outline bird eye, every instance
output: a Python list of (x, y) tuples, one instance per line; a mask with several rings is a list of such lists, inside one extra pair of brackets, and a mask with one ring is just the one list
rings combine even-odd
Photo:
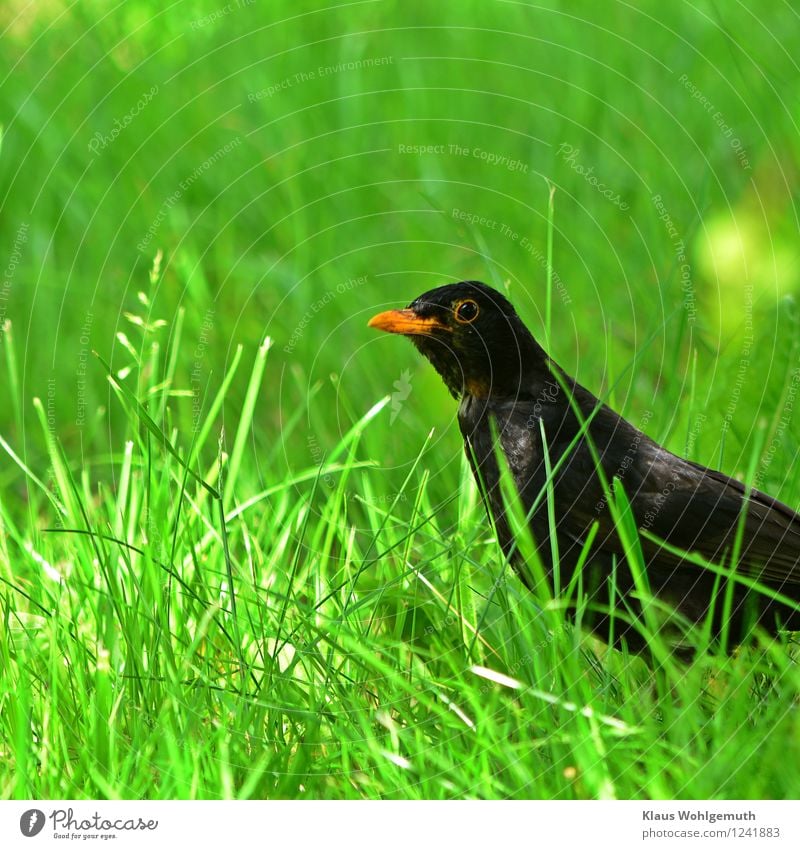
[(471, 323), (476, 319), (479, 313), (479, 309), (477, 303), (473, 300), (466, 300), (460, 302), (455, 309), (455, 317), (458, 322), (466, 324)]

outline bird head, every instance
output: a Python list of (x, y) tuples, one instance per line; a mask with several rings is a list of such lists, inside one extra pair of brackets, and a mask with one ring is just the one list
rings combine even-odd
[(475, 281), (467, 281), (436, 288), (418, 297), (405, 309), (382, 312), (371, 319), (368, 326), (409, 337), (421, 353), (430, 361), (454, 396), (471, 395), (477, 397), (516, 397), (527, 392), (526, 382), (533, 373), (547, 368), (547, 357), (520, 319), (509, 301), (500, 293), (485, 284)]

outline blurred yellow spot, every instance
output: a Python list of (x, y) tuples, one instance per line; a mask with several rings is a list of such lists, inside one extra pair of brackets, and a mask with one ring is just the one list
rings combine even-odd
[(752, 311), (756, 304), (765, 307), (776, 303), (780, 297), (797, 289), (800, 281), (800, 269), (793, 248), (770, 221), (748, 210), (740, 211), (727, 210), (710, 218), (698, 235), (695, 254), (698, 274), (696, 280), (703, 316), (710, 329), (717, 331), (723, 343), (732, 336), (740, 336), (747, 318), (752, 319)]

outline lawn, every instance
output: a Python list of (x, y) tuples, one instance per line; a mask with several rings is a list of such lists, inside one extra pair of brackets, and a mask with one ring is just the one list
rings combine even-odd
[(2, 5), (0, 371), (6, 387), (0, 425), (0, 798), (408, 798), (687, 799), (796, 798), (800, 792), (800, 674), (791, 637), (756, 640), (728, 657), (705, 645), (689, 665), (666, 658), (658, 668), (592, 639), (565, 619), (557, 604), (524, 589), (504, 562), (469, 472), (451, 398), (432, 368), (407, 343), (366, 328), (368, 318), (445, 282), (478, 278), (506, 292), (534, 334), (568, 372), (674, 452), (750, 481), (791, 506), (800, 505), (798, 174), (800, 170), (800, 29), (794, 4), (663, 3), (523, 2), (204, 2), (93, 4), (8, 0)]

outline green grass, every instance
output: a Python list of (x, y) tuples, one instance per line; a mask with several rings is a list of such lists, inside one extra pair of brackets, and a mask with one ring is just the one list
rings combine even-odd
[[(0, 275), (1, 367), (7, 398), (0, 419), (0, 798), (796, 798), (800, 789), (797, 649), (785, 638), (757, 643), (728, 657), (704, 649), (688, 667), (672, 661), (657, 634), (650, 637), (660, 668), (601, 646), (564, 620), (560, 600), (527, 593), (503, 562), (467, 467), (450, 396), (409, 345), (366, 329), (368, 317), (447, 280), (477, 278), (507, 289), (527, 323), (563, 366), (668, 448), (747, 479), (793, 506), (800, 502), (797, 456), (798, 256), (794, 174), (800, 165), (796, 101), (800, 32), (790, 5), (754, 13), (722, 4), (448, 3), (410, 10), (398, 3), (243, 5), (205, 24), (218, 4), (130, 2), (104, 16), (53, 1), (31, 17), (15, 1), (2, 8), (0, 193), (6, 258)], [(631, 559), (638, 543), (624, 502), (613, 502)], [(403, 153), (399, 145), (445, 145), (445, 153)], [(491, 165), (476, 150), (526, 166)], [(577, 166), (609, 188), (613, 203)], [(486, 219), (469, 225), (454, 209)]]

